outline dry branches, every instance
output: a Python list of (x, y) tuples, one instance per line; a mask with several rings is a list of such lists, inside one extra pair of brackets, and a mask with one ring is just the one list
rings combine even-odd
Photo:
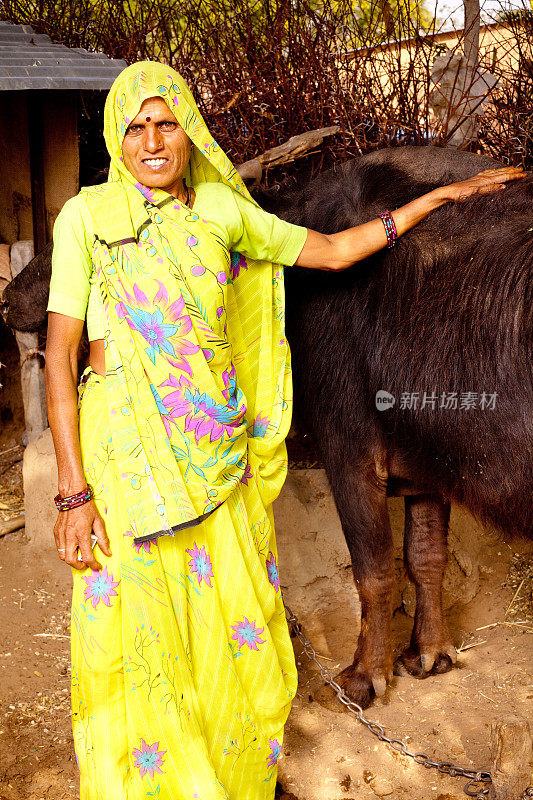
[[(102, 51), (130, 62), (146, 58), (166, 61), (179, 70), (191, 84), (215, 138), (237, 164), (245, 162), (308, 130), (338, 126), (340, 131), (324, 140), (320, 148), (296, 162), (265, 171), (267, 185), (301, 172), (309, 173), (377, 147), (400, 144), (446, 143), (453, 125), (453, 108), (438, 122), (431, 107), (434, 85), (431, 76), (436, 56), (462, 54), (462, 37), (446, 37), (426, 9), (412, 0), (388, 3), (385, 20), (383, 0), (362, 0), (357, 6), (350, 0), (219, 0), (43, 0), (3, 0), (10, 20), (26, 23), (68, 45)], [(529, 165), (533, 152), (532, 12), (525, 11), (507, 18), (502, 44), (480, 48), (481, 66), (499, 78), (479, 127), (478, 144), (471, 145), (507, 162)], [(396, 37), (394, 42), (382, 41), (388, 32)], [(94, 128), (101, 126), (97, 114)]]

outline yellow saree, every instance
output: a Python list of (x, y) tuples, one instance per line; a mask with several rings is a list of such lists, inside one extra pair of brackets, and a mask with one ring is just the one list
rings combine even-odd
[(110, 559), (98, 552), (103, 571), (74, 572), (72, 620), (72, 694), (74, 739), (80, 770), (81, 800), (136, 800), (153, 797), (163, 800), (272, 800), (285, 721), (296, 689), (296, 670), (280, 592), (271, 503), (281, 489), (287, 469), (285, 443), (291, 412), (290, 356), (284, 333), (284, 300), (281, 268), (227, 251), (194, 212), (165, 193), (139, 185), (121, 163), (121, 142), (128, 124), (147, 97), (163, 97), (194, 144), (186, 182), (220, 181), (249, 198), (233, 166), (211, 137), (186, 84), (176, 72), (163, 65), (143, 61), (124, 70), (111, 89), (105, 107), (105, 138), (112, 159), (109, 183), (83, 191), (95, 225), (94, 262), (106, 317), (106, 378), (89, 371), (88, 381), (80, 387), (80, 438), (84, 468), (106, 526), (113, 553)]

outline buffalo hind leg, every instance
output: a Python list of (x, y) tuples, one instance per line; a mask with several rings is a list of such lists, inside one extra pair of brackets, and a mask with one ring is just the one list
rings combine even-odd
[(375, 695), (381, 696), (392, 677), (393, 669), (391, 629), (393, 574), (393, 544), (386, 499), (387, 476), (385, 469), (377, 461), (358, 471), (351, 463), (327, 472), (351, 557), (353, 573), (361, 604), (361, 627), (353, 664), (341, 672), (336, 679), (350, 697), (363, 707), (367, 707)]
[(447, 534), (450, 511), (450, 504), (435, 496), (425, 494), (405, 498), (404, 560), (409, 578), (414, 583), (416, 592), (416, 610), (410, 645), (402, 654), (396, 663), (395, 669), (398, 674), (409, 674), (421, 678), (450, 671), (456, 660), (456, 651), (451, 639), (442, 609), (442, 585), (447, 559)]

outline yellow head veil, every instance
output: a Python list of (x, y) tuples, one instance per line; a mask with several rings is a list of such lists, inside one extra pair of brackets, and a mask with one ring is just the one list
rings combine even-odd
[[(222, 181), (254, 202), (235, 168), (211, 135), (200, 113), (191, 91), (181, 75), (171, 68), (157, 62), (139, 62), (126, 68), (115, 81), (106, 100), (104, 116), (104, 136), (111, 159), (109, 179), (135, 185), (135, 180), (123, 164), (121, 146), (127, 127), (139, 112), (143, 102), (152, 97), (158, 97), (164, 100), (193, 143), (193, 147), (188, 167), (184, 177), (188, 185), (209, 181)], [(149, 193), (152, 197), (162, 199), (164, 193), (156, 191)]]

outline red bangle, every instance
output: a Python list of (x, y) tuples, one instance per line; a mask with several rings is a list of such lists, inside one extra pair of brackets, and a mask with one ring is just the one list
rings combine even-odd
[(87, 487), (81, 491), (69, 497), (62, 498), (58, 493), (54, 499), (56, 506), (59, 511), (66, 511), (82, 505), (88, 502), (93, 498), (94, 494), (91, 486), (87, 484)]
[(387, 210), (387, 211), (379, 213), (378, 215), (381, 219), (385, 228), (386, 235), (387, 239), (387, 245), (389, 249), (395, 245), (397, 238), (397, 232), (395, 223), (393, 218), (391, 212)]

